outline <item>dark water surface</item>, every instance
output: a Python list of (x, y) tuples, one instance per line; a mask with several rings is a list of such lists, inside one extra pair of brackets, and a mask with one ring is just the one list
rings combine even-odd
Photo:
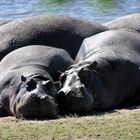
[(94, 20), (101, 23), (109, 21), (114, 19), (118, 17), (137, 12), (140, 12), (140, 0), (0, 0), (0, 20), (3, 19), (3, 20), (8, 19), (15, 19), (27, 17), (36, 15), (57, 14), (62, 15), (66, 15), (79, 18), (91, 20)]

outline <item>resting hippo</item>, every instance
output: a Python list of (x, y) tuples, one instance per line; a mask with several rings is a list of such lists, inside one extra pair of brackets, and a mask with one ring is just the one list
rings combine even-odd
[(0, 26), (4, 25), (12, 21), (13, 20), (0, 20)]
[(116, 29), (125, 28), (134, 30), (140, 32), (140, 13), (136, 13), (134, 14), (133, 14), (121, 17), (115, 20), (108, 22), (104, 24), (106, 26), (110, 29)]
[(73, 62), (73, 61), (65, 50), (44, 46), (39, 46), (29, 46), (18, 49), (10, 53), (1, 61), (0, 66), (0, 116), (12, 115), (18, 118), (32, 119), (37, 118), (55, 118), (57, 115), (56, 89), (54, 81), (58, 79), (59, 75), (58, 71), (64, 72)]
[(61, 111), (66, 111), (73, 112), (81, 114), (88, 113), (92, 110), (104, 110), (113, 109), (121, 106), (125, 104), (136, 103), (140, 104), (140, 37), (139, 33), (133, 31), (123, 30), (114, 30), (110, 31), (106, 31), (84, 40), (76, 58), (77, 63), (73, 65), (60, 76), (60, 79), (62, 87), (59, 91), (57, 95), (59, 104)]
[(7, 54), (12, 51), (18, 48), (29, 45), (46, 45), (64, 49), (68, 51), (72, 58), (75, 58), (76, 55), (84, 38), (88, 37), (103, 31), (107, 30), (108, 28), (101, 25), (93, 22), (89, 22), (72, 18), (71, 17), (59, 16), (35, 16), (37, 17), (32, 17), (14, 21), (4, 25), (0, 27), (0, 60)]

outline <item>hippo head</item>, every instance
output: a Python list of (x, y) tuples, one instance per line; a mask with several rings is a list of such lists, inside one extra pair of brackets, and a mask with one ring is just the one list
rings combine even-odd
[(29, 119), (34, 119), (51, 118), (56, 118), (57, 116), (58, 110), (56, 100), (56, 94), (57, 92), (53, 81), (47, 78), (42, 76), (35, 75), (30, 77), (21, 76), (20, 81), (21, 79), (19, 89), (17, 89), (16, 94), (17, 95), (12, 96), (12, 98), (10, 104), (10, 109), (12, 110), (12, 114), (18, 118)]
[(97, 64), (96, 60), (95, 62), (80, 62), (77, 64), (72, 65), (68, 70), (61, 74), (60, 79), (61, 84), (61, 88), (58, 92), (57, 95), (59, 108), (62, 113), (68, 113), (66, 112), (82, 114), (88, 113), (92, 110), (94, 102), (95, 89), (94, 87), (96, 83), (97, 74), (95, 70), (97, 65)]

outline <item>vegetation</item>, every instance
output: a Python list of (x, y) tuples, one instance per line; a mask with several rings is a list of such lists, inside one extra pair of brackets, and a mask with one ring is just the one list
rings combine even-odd
[(39, 121), (35, 120), (33, 121), (19, 120), (13, 117), (9, 117), (3, 118), (0, 119), (0, 139), (9, 140), (17, 140), (22, 139), (22, 140), (26, 139), (27, 140), (31, 139), (42, 140), (46, 139), (47, 140), (54, 140), (59, 139), (64, 140), (83, 139), (81, 140), (98, 139), (110, 140), (127, 139), (136, 139), (134, 140), (140, 139), (140, 109), (136, 109), (132, 110), (118, 110), (114, 112), (110, 113), (106, 113), (100, 114), (98, 113), (90, 116), (82, 117), (74, 116), (70, 116), (63, 118), (62, 117), (56, 120), (49, 120)]

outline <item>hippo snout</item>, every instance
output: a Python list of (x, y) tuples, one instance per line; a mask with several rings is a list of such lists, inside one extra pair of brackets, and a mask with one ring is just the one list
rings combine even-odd
[(29, 95), (27, 95), (22, 97), (18, 103), (16, 105), (16, 117), (20, 118), (29, 119), (37, 119), (48, 118), (50, 119), (57, 118), (58, 110), (57, 104), (54, 98), (53, 97), (46, 94), (39, 94), (33, 93)]
[(66, 113), (68, 110), (69, 112), (72, 113), (84, 114), (86, 111), (86, 113), (90, 111), (91, 111), (93, 104), (93, 100), (92, 96), (88, 93), (84, 87), (85, 86), (81, 86), (74, 88), (76, 87), (69, 89), (71, 90), (65, 90), (64, 88), (60, 89), (57, 95), (58, 104), (60, 109), (60, 113), (62, 110), (62, 113), (64, 108)]

